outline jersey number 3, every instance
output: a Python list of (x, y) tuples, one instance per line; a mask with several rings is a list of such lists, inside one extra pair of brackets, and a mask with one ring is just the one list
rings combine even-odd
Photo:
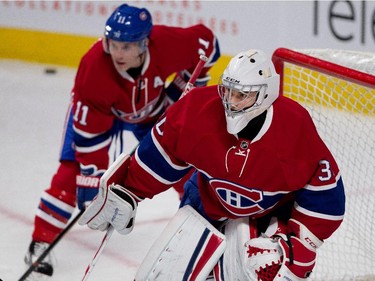
[(323, 174), (318, 177), (320, 181), (327, 181), (331, 179), (332, 175), (332, 174), (329, 161), (325, 160), (321, 160), (323, 161), (320, 161), (320, 165), (322, 166), (321, 171), (322, 173)]

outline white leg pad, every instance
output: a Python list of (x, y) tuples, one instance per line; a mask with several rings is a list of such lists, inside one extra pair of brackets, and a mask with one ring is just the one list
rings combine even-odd
[(250, 224), (249, 217), (234, 219), (230, 219), (226, 222), (225, 227), (223, 230), (227, 240), (227, 246), (221, 263), (219, 263), (220, 270), (224, 276), (224, 278), (215, 274), (216, 280), (222, 281), (223, 280), (227, 281), (240, 280), (248, 280), (247, 276), (244, 270), (244, 260), (247, 255), (246, 252), (246, 242), (255, 236), (254, 232), (256, 232), (256, 227)]
[(163, 281), (167, 280), (186, 281), (204, 281), (224, 252), (226, 245), (225, 236), (216, 229), (190, 206), (183, 206), (176, 214), (168, 224), (160, 236), (152, 246), (137, 272), (135, 279), (137, 281)]

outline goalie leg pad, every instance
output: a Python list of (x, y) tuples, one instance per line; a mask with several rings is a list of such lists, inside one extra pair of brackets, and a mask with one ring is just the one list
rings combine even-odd
[(136, 281), (142, 281), (146, 280), (151, 281), (177, 280), (192, 281), (204, 281), (207, 277), (223, 253), (226, 245), (225, 236), (210, 224), (190, 206), (187, 205), (179, 209), (177, 213), (168, 224), (158, 239), (154, 243), (140, 267), (135, 278)]
[(256, 226), (249, 224), (249, 218), (245, 217), (247, 218), (228, 219), (222, 230), (226, 237), (227, 241), (227, 247), (224, 254), (219, 267), (221, 267), (221, 277), (215, 275), (217, 280), (223, 280), (227, 281), (234, 280), (247, 280), (246, 274), (245, 274), (243, 262), (246, 255), (246, 251), (245, 244), (254, 234), (254, 229), (256, 233)]

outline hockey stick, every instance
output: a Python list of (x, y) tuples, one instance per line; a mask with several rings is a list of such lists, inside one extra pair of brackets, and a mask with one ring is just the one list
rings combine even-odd
[(195, 68), (184, 90), (184, 91), (181, 96), (180, 99), (184, 96), (189, 92), (191, 91), (194, 86), (194, 84), (196, 80), (200, 74), (205, 64), (208, 60), (208, 59), (206, 56), (202, 55), (200, 55), (200, 59)]
[(77, 221), (81, 216), (85, 210), (81, 210), (71, 221), (64, 229), (46, 249), (37, 259), (35, 262), (33, 262), (23, 275), (22, 275), (18, 281), (24, 281), (38, 266), (50, 252), (62, 238)]
[(86, 281), (88, 278), (95, 265), (101, 254), (111, 236), (112, 236), (114, 229), (112, 225), (110, 225), (104, 237), (103, 238), (101, 243), (98, 249), (89, 265), (87, 267), (84, 275), (82, 279), (82, 281)]
[[(99, 258), (114, 230), (113, 226), (111, 225), (110, 225), (99, 247), (92, 260), (86, 269), (85, 273), (81, 281), (85, 281), (89, 279), (88, 278), (95, 265)], [(208, 60), (207, 56), (201, 55), (200, 54), (200, 59), (195, 68), (186, 86), (184, 91), (181, 96), (180, 99), (188, 93), (194, 86), (194, 84), (196, 80), (200, 74), (205, 64)], [(137, 147), (132, 151), (131, 155), (134, 153)]]

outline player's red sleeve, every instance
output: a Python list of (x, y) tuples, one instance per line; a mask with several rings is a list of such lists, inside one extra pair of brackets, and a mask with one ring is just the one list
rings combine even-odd
[(345, 209), (345, 196), (344, 187), (339, 168), (334, 158), (327, 147), (319, 137), (312, 122), (305, 123), (305, 142), (309, 144), (310, 149), (308, 158), (309, 157), (315, 161), (316, 167), (315, 171), (307, 185), (296, 193), (295, 202), (292, 212), (292, 217), (304, 225), (320, 239), (323, 240), (331, 236), (335, 230), (339, 227), (343, 220)]

